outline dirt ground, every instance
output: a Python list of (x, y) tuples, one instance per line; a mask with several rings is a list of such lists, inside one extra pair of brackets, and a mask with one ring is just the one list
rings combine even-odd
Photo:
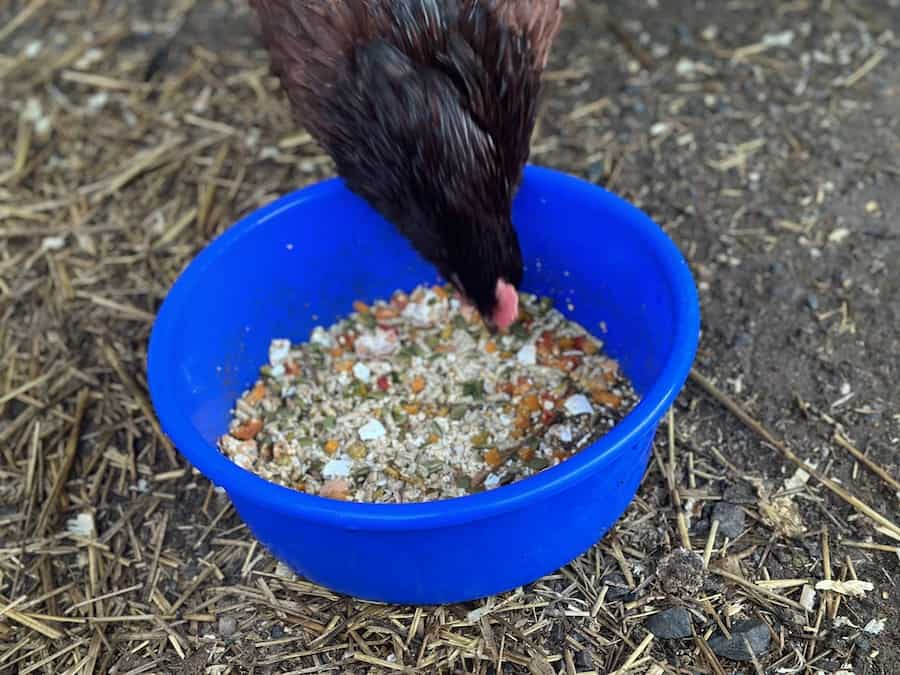
[[(21, 673), (625, 673), (819, 673), (891, 674), (900, 672), (900, 425), (900, 272), (893, 270), (900, 248), (900, 1), (870, 0), (572, 2), (554, 52), (532, 161), (586, 177), (637, 203), (668, 231), (690, 260), (702, 299), (703, 333), (696, 371), (674, 407), (674, 446), (662, 426), (654, 460), (633, 506), (603, 542), (559, 573), (502, 597), (458, 607), (416, 609), (356, 603), (294, 578), (258, 547), (224, 499), (171, 452), (153, 424), (143, 365), (154, 313), (180, 270), (216, 233), (272, 198), (329, 174), (332, 166), (292, 123), (283, 99), (267, 73), (255, 26), (242, 2), (30, 1), (0, 5), (0, 504), (0, 672)], [(790, 458), (721, 403), (724, 395), (786, 445)], [(685, 535), (697, 555), (713, 543), (708, 570), (676, 552)], [(689, 638), (663, 638), (675, 616), (688, 617)], [(746, 648), (740, 637), (765, 644), (756, 661), (730, 659)], [(814, 477), (799, 471), (793, 456), (816, 468)]]

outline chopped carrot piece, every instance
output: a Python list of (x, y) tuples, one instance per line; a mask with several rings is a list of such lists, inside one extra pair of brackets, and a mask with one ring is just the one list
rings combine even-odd
[(524, 410), (530, 413), (538, 411), (541, 407), (541, 405), (537, 395), (533, 394), (529, 394), (522, 399), (521, 406)]
[(265, 385), (261, 382), (257, 382), (250, 394), (249, 393), (248, 399), (250, 403), (257, 403), (262, 400), (267, 392)]
[(523, 447), (518, 449), (517, 454), (520, 460), (524, 461), (528, 461), (534, 458), (535, 454), (534, 449), (527, 447)]
[(592, 392), (592, 398), (596, 403), (607, 406), (614, 409), (618, 408), (621, 403), (620, 397), (606, 390), (595, 388)]
[(426, 384), (425, 379), (422, 377), (417, 375), (412, 379), (410, 386), (414, 394), (418, 394), (425, 388)]
[(262, 420), (254, 418), (243, 423), (234, 429), (231, 433), (231, 435), (239, 440), (245, 441), (253, 439), (263, 428), (263, 424)]
[(492, 448), (486, 452), (484, 456), (484, 460), (487, 465), (493, 469), (498, 468), (502, 463), (502, 457), (499, 451), (495, 448)]

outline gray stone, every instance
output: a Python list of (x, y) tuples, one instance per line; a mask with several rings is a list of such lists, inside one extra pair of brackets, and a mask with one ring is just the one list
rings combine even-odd
[(723, 495), (723, 500), (732, 504), (754, 504), (758, 501), (752, 486), (742, 481), (726, 486)]
[(710, 638), (709, 646), (716, 655), (735, 661), (752, 661), (751, 653), (748, 648), (752, 650), (752, 654), (758, 659), (767, 654), (771, 641), (771, 636), (768, 626), (761, 621), (749, 620), (735, 622), (732, 628), (730, 640), (721, 633), (717, 633)]
[(745, 512), (739, 506), (722, 500), (714, 505), (711, 521), (719, 520), (719, 533), (733, 539), (737, 537), (744, 529), (746, 517)]
[(666, 640), (683, 639), (692, 636), (692, 629), (690, 613), (684, 607), (674, 607), (652, 615), (647, 621), (646, 628), (658, 638)]
[(218, 631), (221, 636), (227, 638), (233, 636), (237, 630), (237, 622), (234, 617), (227, 615), (219, 616), (218, 623)]

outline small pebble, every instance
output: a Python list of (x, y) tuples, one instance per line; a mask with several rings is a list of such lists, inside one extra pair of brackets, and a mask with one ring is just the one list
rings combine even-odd
[(732, 539), (736, 538), (744, 530), (746, 518), (745, 512), (740, 507), (725, 501), (720, 501), (714, 506), (711, 518), (711, 522), (715, 520), (719, 520), (719, 533)]
[(371, 441), (379, 439), (385, 436), (386, 432), (385, 427), (378, 420), (372, 419), (357, 431), (361, 441)]
[(709, 640), (709, 646), (716, 655), (735, 661), (752, 661), (751, 653), (748, 649), (748, 644), (754, 656), (759, 659), (767, 653), (771, 642), (771, 635), (768, 627), (764, 622), (753, 620), (742, 620), (733, 624), (731, 631), (732, 635), (730, 640), (719, 632), (713, 635)]
[(757, 500), (752, 486), (742, 481), (730, 485), (726, 487), (723, 493), (723, 500), (732, 504), (755, 504)]
[(233, 636), (237, 630), (237, 622), (235, 618), (229, 615), (223, 615), (218, 618), (218, 631), (221, 636), (227, 638)]
[(646, 627), (656, 637), (664, 640), (681, 639), (692, 637), (692, 627), (690, 613), (683, 607), (674, 607), (653, 615), (647, 620)]

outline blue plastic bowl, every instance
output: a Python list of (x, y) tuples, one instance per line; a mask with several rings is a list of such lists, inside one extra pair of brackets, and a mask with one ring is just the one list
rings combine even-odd
[(406, 505), (344, 503), (308, 495), (270, 483), (239, 467), (217, 451), (216, 438), (227, 430), (234, 400), (253, 383), (275, 336), (305, 342), (315, 324), (327, 325), (348, 312), (354, 299), (373, 300), (438, 278), (391, 226), (335, 179), (290, 194), (244, 218), (206, 248), (182, 273), (162, 306), (151, 334), (148, 361), (150, 391), (162, 428), (185, 457), (212, 482), (224, 488), (242, 519), (262, 544), (301, 575), (335, 591), (370, 600), (414, 604), (436, 604), (470, 600), (509, 590), (554, 572), (595, 544), (619, 518), (633, 497), (645, 471), (655, 430), (686, 378), (694, 358), (699, 334), (698, 299), (688, 266), (671, 240), (642, 212), (601, 188), (552, 170), (528, 166), (513, 209), (526, 263), (524, 290), (551, 296), (567, 315), (603, 338), (608, 354), (617, 358), (643, 398), (639, 405), (602, 439), (564, 463), (512, 485), (457, 499)]

